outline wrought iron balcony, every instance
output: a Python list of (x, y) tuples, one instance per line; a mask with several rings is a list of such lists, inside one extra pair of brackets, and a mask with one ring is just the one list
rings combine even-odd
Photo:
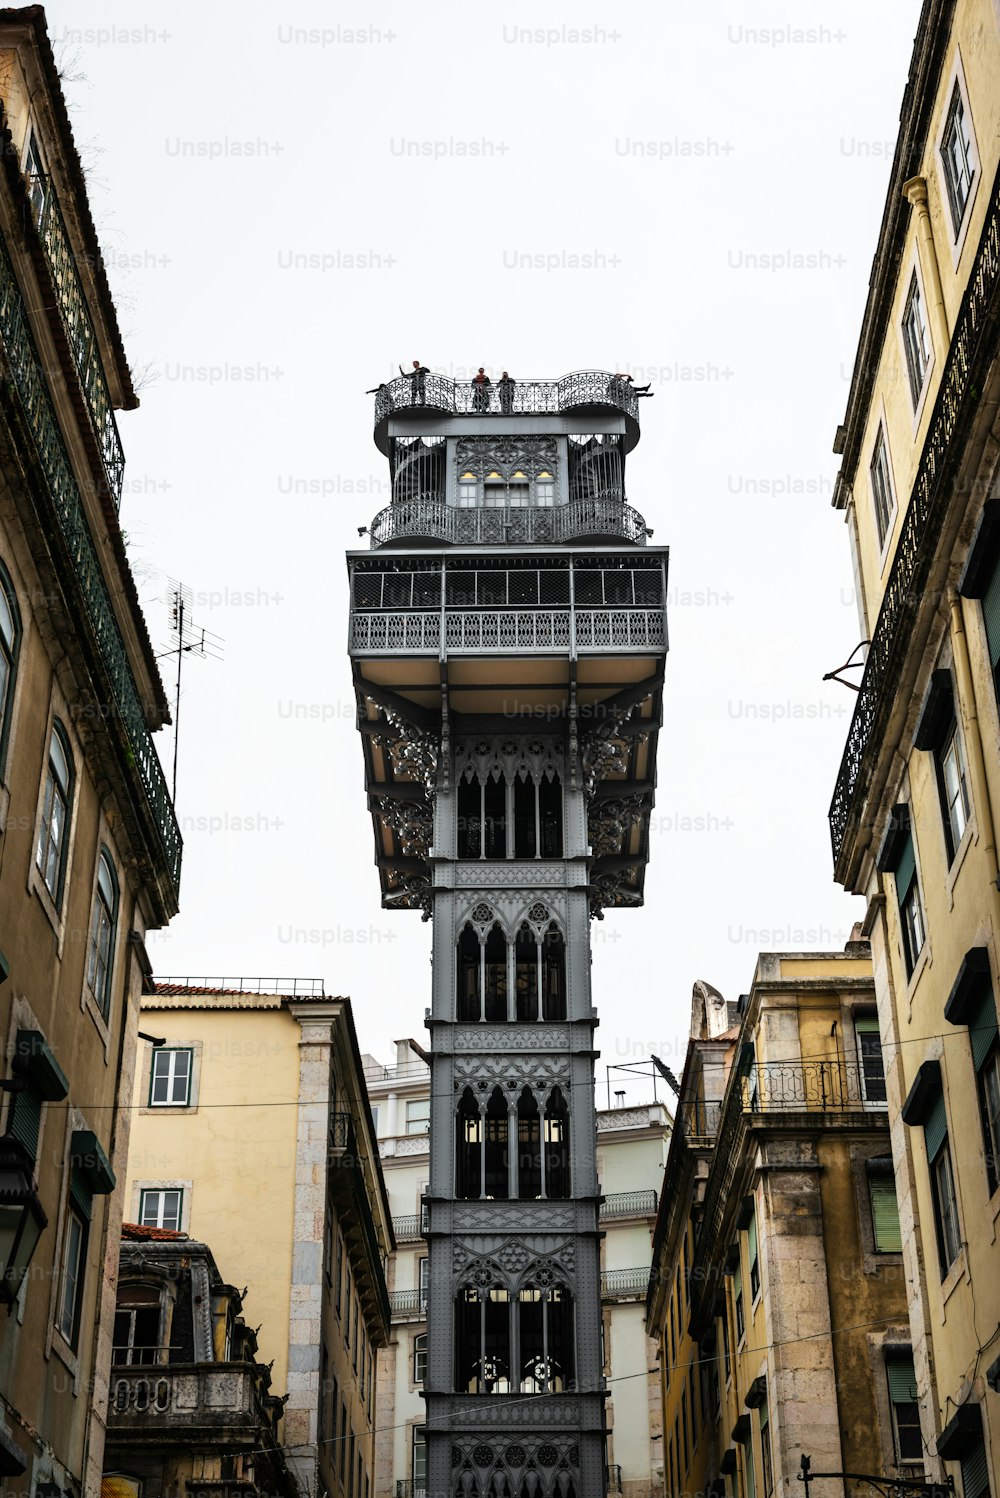
[(645, 1298), (649, 1284), (650, 1268), (646, 1266), (632, 1268), (605, 1270), (601, 1272), (601, 1294), (603, 1299)]
[(422, 1213), (400, 1216), (393, 1219), (394, 1231), (397, 1243), (418, 1241), (425, 1235), (427, 1228), (427, 1214), (426, 1209)]
[(377, 514), (369, 529), (372, 550), (402, 540), (440, 540), (456, 545), (518, 545), (536, 543), (563, 543), (606, 535), (644, 546), (649, 532), (642, 514), (626, 503), (622, 494), (610, 491), (599, 495), (572, 499), (568, 504), (550, 507), (460, 508), (446, 504), (438, 494), (425, 494), (395, 502)]
[(405, 1290), (395, 1290), (389, 1293), (389, 1301), (393, 1318), (399, 1319), (423, 1319), (427, 1316), (428, 1292), (425, 1288)]
[(50, 179), (44, 175), (29, 179), (37, 185), (30, 198), (38, 205), (35, 221), (55, 290), (57, 302), (94, 430), (100, 448), (109, 487), (116, 505), (120, 504), (124, 470), (124, 456), (116, 423), (110, 394), (100, 357), (98, 341), (56, 193)]
[(515, 380), (512, 391), (502, 394), (498, 382), (483, 389), (468, 382), (457, 382), (445, 376), (428, 373), (420, 383), (412, 376), (399, 377), (380, 387), (375, 398), (375, 427), (399, 411), (424, 408), (455, 414), (557, 414), (584, 407), (608, 405), (623, 411), (634, 420), (638, 420), (638, 398), (630, 384), (605, 371), (576, 371), (557, 380)]
[(176, 898), (179, 887), (182, 841), (165, 776), (151, 738), (103, 573), (86, 519), (83, 504), (44, 377), (25, 308), (7, 248), (0, 235), (0, 338), (24, 419), (36, 447), (40, 467), (46, 481), (61, 540), (66, 549), (114, 698), (106, 707), (120, 719), (132, 754), (132, 767), (138, 776)]
[(871, 769), (869, 750), (880, 743), (910, 643), (913, 628), (952, 495), (962, 447), (980, 403), (985, 377), (996, 351), (995, 324), (990, 312), (1000, 294), (1000, 175), (998, 171), (977, 255), (960, 309), (884, 593), (830, 807), (829, 818), (835, 864), (839, 863), (850, 830), (858, 825)]
[(682, 1129), (685, 1139), (692, 1145), (711, 1146), (718, 1132), (721, 1116), (721, 1101), (706, 1102), (699, 1099), (679, 1104), (676, 1113), (676, 1125)]
[(412, 1479), (397, 1479), (395, 1483), (395, 1492), (396, 1498), (427, 1498), (427, 1490), (424, 1481), (416, 1482)]
[(639, 1216), (655, 1216), (658, 1206), (658, 1196), (654, 1188), (627, 1192), (609, 1194), (605, 1197), (600, 1210), (601, 1220), (611, 1220)]
[(622, 1493), (621, 1478), (621, 1466), (618, 1464), (611, 1464), (606, 1469), (606, 1491), (609, 1493)]

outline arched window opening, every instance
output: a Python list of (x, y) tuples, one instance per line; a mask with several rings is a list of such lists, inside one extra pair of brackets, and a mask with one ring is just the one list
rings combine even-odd
[(482, 801), (481, 788), (477, 781), (463, 778), (459, 781), (457, 794), (458, 840), (458, 858), (463, 859), (479, 859), (481, 851), (481, 839)]
[(146, 1284), (119, 1284), (113, 1328), (112, 1366), (151, 1366), (166, 1360), (166, 1349), (161, 1347), (161, 1296), (160, 1289)]
[(483, 802), (485, 858), (490, 859), (504, 859), (506, 855), (506, 782), (502, 776), (488, 776), (483, 791)]
[(488, 934), (484, 950), (485, 970), (485, 1018), (487, 1022), (502, 1022), (507, 1020), (507, 941), (499, 925), (495, 924)]
[(105, 1018), (109, 1015), (111, 1000), (111, 984), (115, 933), (118, 911), (118, 884), (112, 863), (106, 851), (102, 849), (99, 858), (88, 947), (87, 982)]
[(517, 932), (515, 947), (515, 969), (516, 1017), (518, 1021), (533, 1021), (539, 1018), (539, 992), (540, 956), (538, 943), (535, 934), (525, 922)]
[(478, 1022), (481, 1018), (480, 969), (481, 955), (481, 945), (477, 934), (473, 927), (466, 925), (460, 934), (457, 955), (457, 1016), (460, 1022)]
[(543, 774), (538, 782), (528, 776), (516, 778), (513, 786), (514, 852), (515, 858), (557, 858), (562, 856), (562, 787), (558, 774), (551, 775)]
[(522, 1288), (518, 1295), (519, 1366), (517, 1387), (520, 1392), (531, 1393), (563, 1392), (572, 1387), (574, 1382), (575, 1345), (572, 1297), (564, 1287), (556, 1285), (545, 1289), (529, 1286)]
[(565, 1021), (566, 1017), (566, 973), (565, 940), (553, 921), (546, 932), (542, 948), (542, 986), (544, 1019), (549, 1023)]
[(520, 1094), (517, 1113), (518, 1118), (517, 1193), (520, 1200), (536, 1200), (542, 1195), (542, 1173), (540, 1119), (537, 1101), (529, 1088), (525, 1087)]
[(558, 774), (553, 774), (552, 778), (543, 777), (538, 787), (540, 839), (540, 856), (544, 858), (562, 858), (563, 839), (562, 834), (562, 788)]
[(515, 858), (534, 858), (536, 853), (536, 788), (531, 778), (517, 776), (514, 785)]
[(570, 1196), (569, 1125), (569, 1111), (561, 1089), (555, 1086), (546, 1102), (544, 1113), (544, 1150), (546, 1195), (553, 1199), (566, 1199)]
[(479, 1199), (481, 1194), (482, 1139), (482, 1122), (478, 1105), (470, 1088), (466, 1088), (461, 1097), (456, 1118), (456, 1197), (464, 1200)]
[(484, 1176), (484, 1196), (489, 1199), (508, 1199), (508, 1111), (506, 1099), (499, 1087), (494, 1087), (487, 1105), (485, 1125)]
[(459, 1290), (456, 1305), (455, 1348), (455, 1390), (460, 1393), (503, 1394), (511, 1391), (510, 1362), (510, 1297), (506, 1288), (496, 1286), (480, 1291), (467, 1286)]
[(54, 721), (51, 734), (48, 761), (36, 850), (36, 863), (51, 896), (57, 906), (61, 903), (68, 850), (68, 827), (74, 776), (73, 761), (65, 731), (59, 721)]

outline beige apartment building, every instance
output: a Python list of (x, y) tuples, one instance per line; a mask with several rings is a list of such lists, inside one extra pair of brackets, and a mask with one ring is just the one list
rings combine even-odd
[(304, 1495), (324, 1490), (334, 1498), (372, 1498), (377, 1405), (376, 1354), (388, 1339), (390, 1317), (384, 1270), (395, 1243), (349, 999), (326, 995), (319, 980), (226, 980), (156, 981), (142, 997), (143, 1044), (133, 1092), (133, 1128), (125, 1187), (126, 1217), (143, 1228), (183, 1232), (211, 1246), (222, 1278), (251, 1294), (260, 1360), (271, 1364), (272, 1393), (287, 1397), (279, 1430), (291, 1471)]
[(114, 412), (137, 405), (43, 10), (0, 11), (0, 683), (0, 1274), (0, 1486), (9, 1495), (57, 1491), (95, 1496), (102, 1473), (117, 1260), (130, 1115), (117, 1101), (131, 1090), (147, 931), (165, 925), (177, 910), (182, 841), (151, 735), (169, 719), (167, 703), (126, 553), (119, 515), (124, 459)]
[(1000, 1493), (1000, 1422), (993, 1393), (1000, 1385), (1000, 1249), (1000, 1063), (996, 999), (1000, 974), (997, 816), (1000, 805), (1000, 430), (996, 421), (1000, 390), (1000, 16), (993, 0), (927, 0), (921, 11), (862, 327), (847, 408), (835, 445), (843, 460), (833, 499), (846, 521), (854, 559), (866, 665), (830, 812), (836, 879), (866, 899), (887, 1089), (918, 1404), (927, 1476), (954, 1479), (966, 1498)]
[[(662, 1102), (597, 1110), (597, 1161), (603, 1196), (600, 1219), (603, 1235), (601, 1274), (604, 1374), (608, 1384), (608, 1491), (643, 1498), (662, 1492), (662, 1444), (654, 1343), (646, 1336), (644, 1306), (651, 1260), (651, 1240), (671, 1125), (670, 1115)], [(429, 1182), (430, 1074), (424, 1049), (413, 1039), (398, 1040), (395, 1063), (385, 1066), (369, 1055), (363, 1056), (364, 1072), (376, 1127), (397, 1246), (389, 1271), (392, 1332), (388, 1346), (378, 1355), (379, 1429), (376, 1438), (376, 1492), (389, 1498), (424, 1498), (427, 1492), (424, 1387), (427, 1365), (428, 1260), (422, 1199)]]

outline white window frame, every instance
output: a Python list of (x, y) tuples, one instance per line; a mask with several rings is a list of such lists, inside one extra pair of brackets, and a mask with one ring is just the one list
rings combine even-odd
[[(404, 1122), (406, 1135), (411, 1136), (429, 1133), (430, 1125), (430, 1097), (421, 1097), (407, 1100), (404, 1109)], [(411, 1117), (411, 1109), (424, 1109), (427, 1111)], [(411, 1127), (412, 1123), (416, 1127)]]
[[(943, 816), (946, 822), (951, 845), (947, 848), (949, 867), (957, 858), (971, 818), (971, 803), (968, 784), (968, 771), (961, 731), (956, 717), (952, 724), (940, 754), (935, 756), (939, 772)], [(953, 761), (956, 781), (953, 795), (948, 783), (949, 761)], [(961, 819), (961, 826), (956, 825)]]
[[(194, 1067), (194, 1053), (191, 1047), (168, 1045), (153, 1048), (150, 1065), (150, 1082), (148, 1096), (148, 1107), (152, 1109), (175, 1108), (189, 1108), (191, 1104)], [(154, 1100), (154, 1090), (157, 1080), (157, 1061), (164, 1057), (169, 1058), (167, 1070), (168, 1098), (164, 1101)], [(188, 1056), (188, 1065), (185, 1094), (181, 1100), (173, 1096), (173, 1088), (177, 1080), (175, 1058), (182, 1054)]]
[[(86, 1270), (86, 1261), (89, 1226), (85, 1218), (70, 1200), (66, 1206), (60, 1263), (59, 1290), (56, 1313), (56, 1328), (68, 1346), (75, 1351), (78, 1343), (83, 1300), (82, 1291)], [(71, 1247), (71, 1240), (74, 1229), (79, 1230)], [(67, 1295), (71, 1291), (72, 1299), (67, 1308)]]
[[(915, 249), (908, 263), (908, 273), (903, 283), (906, 287), (899, 324), (899, 333), (902, 347), (903, 363), (913, 414), (914, 429), (920, 419), (930, 384), (930, 378), (935, 362), (935, 350), (929, 315), (929, 309), (918, 255)], [(925, 357), (919, 388), (915, 390), (913, 380), (915, 369), (911, 364), (910, 355), (911, 346), (907, 337), (908, 313), (915, 294), (921, 317), (920, 321), (921, 343)]]
[[(92, 912), (87, 946), (86, 987), (106, 1025), (112, 1013), (117, 929), (120, 906), (120, 881), (108, 848), (101, 843), (98, 850), (92, 901)], [(105, 890), (103, 876), (106, 868), (109, 877), (110, 891)]]
[[(942, 97), (948, 100), (947, 106), (943, 113), (936, 144), (937, 165), (940, 179), (940, 191), (948, 221), (952, 225), (951, 247), (953, 268), (957, 268), (968, 234), (973, 208), (983, 176), (974, 119), (970, 104), (961, 55), (957, 48), (955, 59)], [(944, 143), (955, 97), (956, 90), (960, 99), (969, 135), (969, 160), (972, 171), (969, 188), (960, 223), (955, 224), (949, 188)]]
[[(888, 431), (883, 411), (880, 416), (868, 466), (868, 481), (880, 564), (884, 564), (894, 530), (898, 506), (896, 496), (891, 457), (888, 440)], [(884, 463), (884, 474), (887, 485), (889, 507), (886, 516), (884, 533), (880, 533), (879, 505), (876, 493), (875, 471), (880, 455)]]
[(426, 1382), (428, 1353), (428, 1333), (415, 1334), (413, 1344), (412, 1367), (412, 1381), (415, 1386), (421, 1386)]
[[(851, 1018), (857, 1056), (859, 1088), (864, 1108), (870, 1111), (884, 1111), (888, 1107), (887, 1094), (887, 1082), (885, 1070), (885, 1059), (880, 1030), (862, 1029), (861, 1023), (878, 1017), (871, 1014), (856, 1014)], [(865, 1072), (862, 1036), (875, 1034), (879, 1042), (879, 1053), (882, 1063), (882, 1090), (885, 1095), (881, 1099), (869, 1097), (868, 1079)]]
[[(171, 1231), (184, 1231), (185, 1190), (179, 1186), (143, 1186), (139, 1192), (139, 1207), (137, 1225)], [(164, 1210), (166, 1196), (177, 1196), (176, 1224), (170, 1228), (163, 1219), (166, 1215)], [(155, 1221), (145, 1221), (146, 1198), (158, 1196), (160, 1200)]]

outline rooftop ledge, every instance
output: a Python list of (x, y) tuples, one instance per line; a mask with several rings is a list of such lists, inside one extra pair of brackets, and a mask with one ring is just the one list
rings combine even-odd
[(639, 440), (638, 397), (630, 383), (607, 371), (583, 370), (552, 380), (515, 380), (512, 387), (501, 392), (499, 380), (484, 388), (428, 372), (419, 384), (416, 376), (402, 376), (379, 386), (375, 393), (374, 439), (381, 452), (388, 454), (388, 425), (390, 417), (439, 414), (470, 416), (478, 419), (527, 414), (534, 415), (563, 414), (601, 407), (615, 409), (625, 416), (625, 448), (629, 452)]

